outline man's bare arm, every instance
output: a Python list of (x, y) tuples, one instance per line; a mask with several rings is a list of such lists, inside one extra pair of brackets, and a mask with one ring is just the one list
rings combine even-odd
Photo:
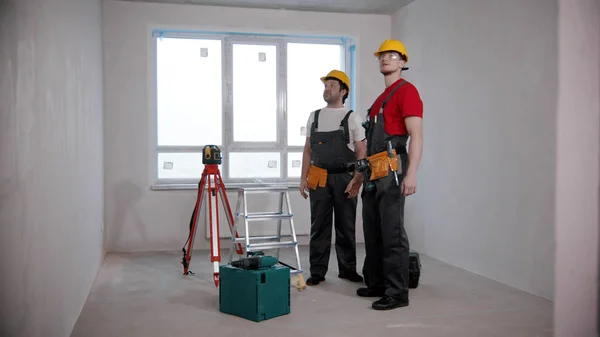
[(421, 160), (423, 144), (423, 137), (422, 118), (418, 117), (408, 117), (405, 119), (405, 123), (409, 136), (410, 134), (410, 141), (408, 155), (409, 161), (409, 165), (407, 170), (407, 174), (416, 174)]
[(356, 158), (357, 160), (364, 159), (366, 156), (366, 139), (362, 139), (364, 140), (354, 142), (355, 148)]
[(310, 137), (306, 137), (306, 140), (303, 151), (302, 167), (301, 176), (301, 181), (306, 181), (309, 169), (311, 162), (311, 157), (312, 151), (310, 143)]
[[(359, 172), (355, 168), (352, 180), (350, 182), (346, 188), (345, 193), (348, 195), (347, 198), (354, 198), (357, 196), (364, 179), (363, 180), (363, 175)], [(355, 152), (356, 160), (363, 159), (366, 157), (366, 139), (361, 141), (354, 141), (355, 148)]]

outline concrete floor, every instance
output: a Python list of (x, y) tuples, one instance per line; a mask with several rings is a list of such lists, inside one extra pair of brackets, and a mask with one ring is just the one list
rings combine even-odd
[[(521, 337), (552, 336), (552, 318), (553, 308), (551, 302), (425, 256), (421, 256), (423, 269), (419, 288), (411, 290), (409, 307), (382, 312), (370, 309), (372, 299), (356, 297), (355, 290), (359, 285), (338, 279), (335, 253), (332, 249), (331, 267), (325, 282), (301, 292), (291, 288), (291, 314), (258, 323), (218, 312), (218, 290), (212, 282), (212, 268), (206, 251), (194, 251), (190, 267), (196, 275), (182, 276), (181, 252), (161, 252), (126, 254), (108, 254), (83, 310), (75, 326), (72, 337), (126, 336), (131, 337), (173, 337), (199, 336), (264, 337), (268, 332), (278, 336), (309, 337), (400, 336)], [(307, 248), (301, 246), (302, 268), (308, 270)], [(364, 256), (364, 249), (361, 245), (358, 252), (359, 273)], [(284, 254), (281, 261), (290, 262), (288, 254)]]

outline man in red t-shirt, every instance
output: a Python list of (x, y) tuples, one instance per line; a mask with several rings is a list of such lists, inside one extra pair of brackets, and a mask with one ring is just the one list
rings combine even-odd
[[(381, 72), (384, 76), (386, 89), (375, 101), (368, 113), (366, 125), (368, 168), (362, 194), (363, 227), (365, 240), (366, 254), (363, 270), (366, 287), (357, 289), (357, 295), (365, 297), (382, 297), (371, 306), (378, 311), (408, 306), (409, 302), (409, 243), (404, 226), (404, 209), (405, 197), (416, 193), (417, 171), (422, 151), (422, 128), (423, 104), (415, 86), (402, 78), (401, 72), (408, 61), (408, 55), (403, 44), (396, 40), (385, 40), (375, 55), (379, 61)], [(405, 147), (410, 136), (408, 153)], [(392, 165), (397, 171), (388, 170)]]

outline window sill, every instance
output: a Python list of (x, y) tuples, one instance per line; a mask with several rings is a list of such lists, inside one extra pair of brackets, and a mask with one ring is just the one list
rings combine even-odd
[[(267, 187), (271, 186), (278, 187), (284, 186), (291, 189), (295, 189), (299, 188), (300, 183), (299, 182), (284, 182), (268, 184), (266, 183), (225, 183), (226, 190), (235, 190), (244, 187)], [(151, 186), (151, 190), (156, 191), (183, 190), (198, 190), (198, 183), (157, 183), (152, 185)]]

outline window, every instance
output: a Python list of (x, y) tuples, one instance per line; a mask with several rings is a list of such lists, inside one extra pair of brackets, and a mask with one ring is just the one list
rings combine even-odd
[(248, 45), (234, 42), (232, 50), (233, 67), (232, 71), (233, 75), (233, 142), (277, 142), (277, 137), (277, 49), (277, 45)]
[(302, 153), (306, 135), (306, 123), (310, 112), (326, 105), (322, 98), (323, 84), (319, 79), (333, 69), (345, 70), (352, 78), (351, 71), (345, 67), (351, 50), (347, 37), (293, 37), (289, 36), (155, 31), (153, 35), (155, 68), (153, 76), (155, 83), (153, 115), (155, 119), (153, 134), (154, 184), (197, 184), (203, 172), (202, 149), (205, 145), (218, 145), (222, 153), (223, 161), (220, 170), (226, 186), (272, 182), (297, 184), (301, 173)]

